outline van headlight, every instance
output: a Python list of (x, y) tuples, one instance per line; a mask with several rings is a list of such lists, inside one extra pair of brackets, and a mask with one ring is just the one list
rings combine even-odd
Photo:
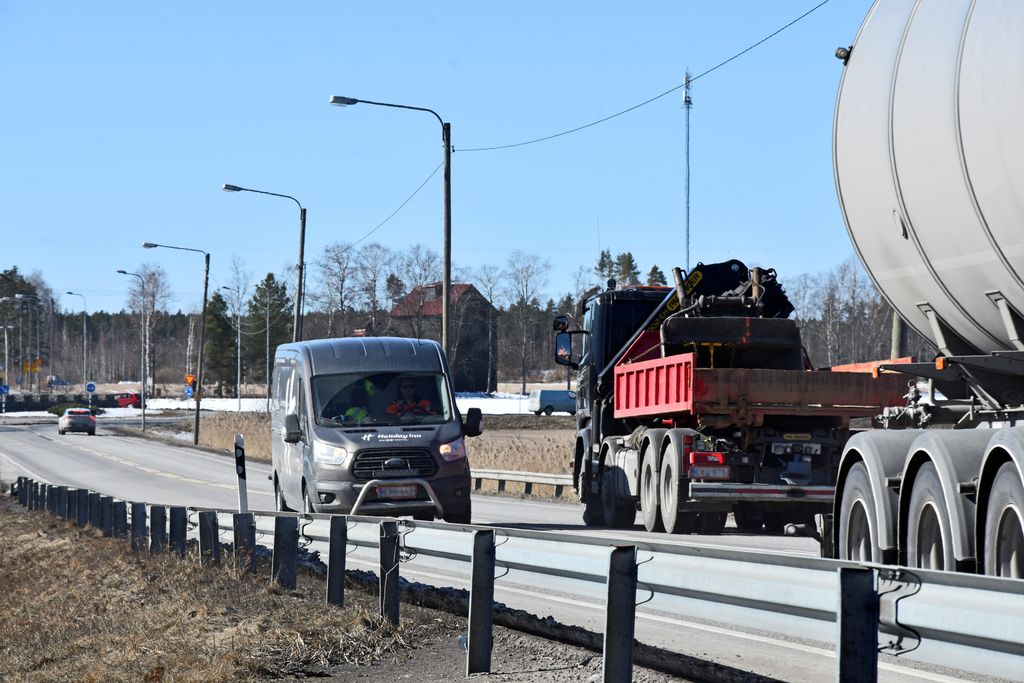
[(331, 466), (344, 466), (348, 457), (348, 451), (344, 448), (322, 443), (318, 441), (314, 441), (313, 446), (313, 452), (314, 460), (319, 464)]
[(442, 444), (439, 448), (440, 455), (444, 460), (449, 462), (464, 458), (466, 457), (466, 451), (464, 439), (461, 437), (447, 444)]

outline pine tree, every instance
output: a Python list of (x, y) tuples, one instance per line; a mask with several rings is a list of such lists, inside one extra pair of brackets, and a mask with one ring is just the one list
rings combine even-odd
[(640, 283), (639, 278), (640, 272), (631, 252), (622, 252), (615, 259), (616, 277), (620, 286), (634, 286)]
[(601, 251), (597, 264), (594, 270), (597, 277), (603, 286), (604, 282), (616, 276), (616, 266), (609, 249)]
[(663, 286), (667, 285), (667, 280), (663, 271), (656, 265), (653, 265), (647, 276), (647, 280), (646, 284), (650, 286)]
[(248, 325), (243, 328), (243, 361), (251, 373), (251, 381), (267, 381), (268, 377), (267, 365), (269, 360), (272, 368), (273, 357), (277, 346), (290, 341), (293, 315), (293, 304), (287, 293), (286, 284), (278, 281), (272, 273), (268, 273), (263, 281), (258, 284), (247, 304)]
[(225, 384), (234, 385), (236, 367), (234, 322), (231, 318), (226, 301), (218, 290), (210, 298), (207, 306), (206, 317), (204, 372), (204, 382), (217, 382), (217, 396), (223, 396)]

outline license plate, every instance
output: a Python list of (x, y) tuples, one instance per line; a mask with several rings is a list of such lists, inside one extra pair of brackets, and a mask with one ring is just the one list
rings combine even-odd
[(731, 473), (729, 465), (722, 466), (692, 466), (689, 471), (689, 475), (691, 479), (707, 479), (724, 480), (729, 479)]
[(404, 498), (412, 498), (416, 496), (416, 485), (401, 485), (399, 486), (377, 486), (377, 493), (378, 497), (395, 499)]

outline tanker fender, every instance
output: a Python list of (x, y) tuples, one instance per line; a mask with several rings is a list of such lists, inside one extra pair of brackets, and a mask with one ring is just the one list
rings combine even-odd
[(1019, 476), (1024, 482), (1024, 427), (1007, 427), (996, 430), (989, 442), (978, 474), (976, 536), (978, 540), (978, 557), (979, 567), (983, 565), (982, 548), (984, 544), (986, 515), (989, 497), (995, 476), (1000, 467), (1007, 462), (1013, 462)]
[(833, 517), (835, 521), (832, 527), (833, 547), (839, 548), (839, 516), (842, 509), (842, 494), (850, 469), (860, 461), (865, 465), (875, 499), (874, 520), (877, 545), (882, 553), (882, 564), (895, 564), (898, 558), (897, 525), (899, 506), (899, 482), (911, 445), (926, 430), (918, 429), (905, 430), (874, 430), (857, 433), (848, 440), (841, 458), (833, 507)]
[(905, 564), (910, 500), (913, 492), (915, 480), (923, 466), (930, 462), (936, 469), (945, 502), (945, 513), (949, 523), (951, 534), (950, 544), (958, 571), (976, 571), (975, 531), (977, 477), (989, 440), (993, 437), (989, 429), (966, 429), (962, 430), (926, 430), (910, 445), (910, 455), (903, 470), (899, 501), (899, 537), (901, 552), (900, 562)]

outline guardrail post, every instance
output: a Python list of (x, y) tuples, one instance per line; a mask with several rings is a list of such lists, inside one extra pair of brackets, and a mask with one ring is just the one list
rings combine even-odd
[(69, 489), (67, 493), (67, 506), (66, 519), (71, 522), (77, 522), (78, 514), (78, 489)]
[(48, 508), (51, 514), (58, 515), (58, 493), (59, 487), (56, 485), (50, 485), (48, 488)]
[(491, 669), (495, 557), (494, 532), (491, 528), (474, 531), (472, 557), (472, 573), (468, 617), (467, 676), (476, 673), (489, 673)]
[(99, 493), (90, 491), (89, 494), (89, 524), (96, 529), (100, 529), (102, 526), (102, 514), (101, 497)]
[(133, 551), (138, 552), (146, 547), (147, 536), (146, 532), (147, 526), (147, 516), (145, 503), (137, 502), (131, 502), (131, 547)]
[(298, 526), (298, 518), (293, 516), (277, 516), (275, 520), (274, 547), (272, 561), (272, 581), (287, 589), (295, 589), (297, 582)]
[(628, 682), (632, 680), (637, 575), (636, 546), (622, 546), (611, 548), (607, 585), (606, 619), (603, 652), (603, 679), (606, 683), (615, 682)]
[(56, 505), (56, 514), (60, 517), (66, 519), (68, 518), (68, 488), (65, 486), (57, 486)]
[(170, 507), (170, 544), (172, 551), (181, 557), (185, 557), (187, 550), (187, 509), (184, 507)]
[(42, 491), (43, 509), (52, 513), (53, 512), (54, 492), (54, 486), (47, 484), (43, 484)]
[(382, 521), (380, 525), (379, 546), (379, 583), (380, 613), (388, 622), (394, 625), (399, 625), (400, 588), (399, 581), (399, 565), (398, 524), (394, 521)]
[(840, 567), (839, 572), (839, 610), (837, 616), (836, 681), (856, 681), (870, 683), (877, 681), (879, 606), (877, 591), (877, 570), (860, 567)]
[(564, 486), (559, 484), (560, 485), (555, 485), (554, 490), (554, 496), (557, 498), (561, 498), (563, 494), (564, 490)]
[(26, 487), (27, 477), (23, 476), (19, 476), (17, 482), (18, 503), (24, 507), (27, 507), (27, 497), (26, 493), (27, 489)]
[(326, 602), (340, 607), (344, 607), (344, 586), (346, 567), (347, 537), (347, 517), (334, 515), (330, 519), (327, 586)]
[(113, 498), (109, 496), (100, 496), (101, 520), (101, 529), (103, 537), (111, 537), (113, 534)]
[(220, 566), (220, 549), (218, 523), (217, 513), (212, 511), (199, 512), (200, 550), (200, 556), (201, 564), (205, 565)]
[(88, 524), (89, 516), (89, 499), (90, 493), (88, 489), (78, 489), (77, 494), (77, 511), (76, 524), (80, 527), (84, 527)]
[(475, 477), (474, 480), (474, 489), (479, 491), (482, 487), (482, 478), (480, 477)]
[(504, 492), (505, 490), (506, 485), (506, 481), (503, 479), (499, 479), (497, 483), (497, 490), (500, 492)]
[(163, 506), (151, 506), (150, 511), (150, 553), (157, 553), (162, 552), (167, 545), (167, 509)]
[(121, 539), (128, 537), (127, 514), (127, 505), (125, 501), (119, 501), (112, 502), (113, 537)]
[(255, 572), (256, 566), (255, 546), (256, 530), (253, 513), (234, 513), (233, 518), (233, 543), (236, 568), (250, 573)]
[(32, 491), (31, 498), (30, 509), (34, 511), (39, 509), (40, 492), (41, 484), (38, 482), (32, 481)]
[(527, 495), (531, 495), (532, 493), (532, 486), (533, 486), (532, 482), (525, 482), (524, 485), (524, 494)]

